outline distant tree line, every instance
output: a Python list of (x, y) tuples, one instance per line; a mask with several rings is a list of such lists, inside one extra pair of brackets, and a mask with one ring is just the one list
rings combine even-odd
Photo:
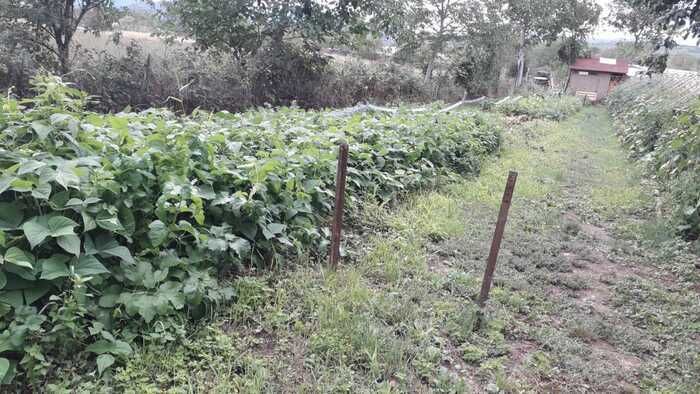
[[(321, 0), (171, 0), (160, 3), (151, 13), (157, 34), (164, 40), (191, 42), (192, 51), (222, 58), (221, 65), (234, 61), (247, 77), (239, 83), (249, 91), (251, 104), (285, 104), (297, 98), (310, 97), (329, 71), (328, 59), (322, 51), (329, 47), (347, 47), (357, 58), (360, 46), (381, 38), (390, 39), (393, 51), (386, 61), (419, 70), (425, 99), (446, 98), (459, 88), (468, 95), (492, 93), (502, 89), (505, 81), (510, 81), (510, 90), (523, 86), (533, 48), (541, 45), (552, 46), (561, 64), (569, 63), (586, 52), (586, 41), (600, 20), (601, 8), (592, 0), (342, 0), (332, 2)], [(85, 61), (98, 55), (78, 56), (75, 35), (89, 33), (100, 34), (117, 26), (115, 22), (130, 15), (132, 23), (149, 24), (142, 11), (129, 12), (116, 8), (112, 0), (0, 0), (0, 48), (4, 53), (22, 54), (43, 69), (69, 77), (77, 69), (93, 73), (96, 62)], [(620, 14), (618, 26), (631, 26), (626, 15)], [(99, 94), (107, 93), (110, 84), (104, 77)], [(88, 85), (97, 84), (97, 76)], [(322, 106), (329, 101), (317, 100)], [(189, 81), (178, 81), (184, 87)], [(640, 41), (648, 36), (640, 33)], [(679, 23), (674, 18), (667, 23)]]

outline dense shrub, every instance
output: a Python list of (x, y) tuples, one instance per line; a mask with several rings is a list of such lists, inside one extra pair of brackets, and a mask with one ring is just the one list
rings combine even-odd
[(557, 120), (563, 119), (580, 110), (582, 106), (581, 99), (570, 96), (549, 96), (531, 95), (531, 96), (516, 98), (510, 98), (502, 102), (495, 106), (496, 110), (507, 115), (516, 116), (525, 116), (529, 118), (539, 118)]
[(350, 60), (333, 64), (317, 88), (319, 107), (346, 107), (354, 105), (362, 101), (373, 101), (381, 104), (415, 102), (425, 102), (430, 100), (430, 86), (426, 85), (421, 75), (411, 68), (394, 63), (371, 62), (358, 60)]
[(679, 231), (689, 239), (697, 239), (700, 235), (700, 107), (699, 92), (693, 89), (697, 84), (696, 77), (657, 76), (652, 79), (633, 80), (618, 87), (608, 99), (609, 109), (618, 121), (620, 138), (630, 150), (631, 157), (640, 161), (655, 175), (667, 193), (673, 216)]
[[(308, 50), (289, 43), (282, 43), (277, 46), (266, 45), (253, 56), (196, 51), (185, 45), (162, 46), (159, 50), (149, 47), (147, 51), (133, 39), (121, 50), (111, 46), (101, 50), (82, 50), (74, 62), (74, 71), (63, 78), (76, 84), (78, 88), (99, 98), (91, 108), (101, 112), (118, 112), (128, 107), (135, 110), (165, 106), (179, 112), (189, 113), (198, 108), (214, 111), (226, 110), (236, 112), (267, 104), (275, 106), (295, 105), (309, 109), (352, 106), (362, 101), (371, 101), (379, 103), (406, 102), (426, 102), (432, 99), (432, 87), (425, 83), (416, 70), (390, 62), (373, 62), (348, 58), (334, 60), (315, 50)], [(4, 90), (12, 87), (15, 94), (26, 98), (31, 92), (28, 80), (41, 69), (36, 62), (23, 51), (15, 51), (12, 55), (0, 59), (0, 88)]]
[(301, 254), (323, 255), (327, 237), (326, 222), (332, 205), (337, 143), (343, 139), (351, 145), (348, 191), (350, 205), (371, 198), (387, 201), (404, 192), (432, 185), (438, 176), (452, 171), (465, 174), (478, 172), (481, 158), (499, 148), (499, 129), (480, 115), (434, 113), (362, 114), (346, 117), (291, 108), (234, 114), (195, 111), (190, 117), (179, 117), (164, 109), (104, 115), (85, 111), (88, 96), (49, 76), (36, 80), (38, 95), (29, 101), (0, 98), (0, 260), (0, 376), (29, 384), (56, 370), (56, 365), (79, 355), (103, 371), (119, 359), (129, 356), (133, 342), (161, 342), (180, 338), (185, 319), (201, 316), (209, 305), (225, 302), (235, 296), (220, 276), (250, 266), (262, 268), (285, 263), (285, 257)]

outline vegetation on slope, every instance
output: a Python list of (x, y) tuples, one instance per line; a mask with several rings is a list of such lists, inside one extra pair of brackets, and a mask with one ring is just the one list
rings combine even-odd
[(552, 96), (531, 95), (523, 97), (506, 98), (495, 105), (495, 110), (506, 115), (515, 116), (523, 116), (528, 119), (540, 119), (561, 120), (579, 111), (582, 107), (582, 101), (578, 98), (564, 95)]
[[(125, 366), (109, 372), (104, 381), (66, 369), (50, 387), (56, 391), (95, 392), (112, 390), (130, 392), (434, 392), (438, 393), (487, 392), (696, 392), (700, 371), (697, 367), (699, 299), (694, 288), (698, 276), (692, 261), (675, 242), (647, 245), (646, 237), (654, 234), (653, 203), (641, 173), (625, 159), (604, 110), (589, 107), (563, 123), (535, 120), (506, 131), (503, 155), (485, 164), (479, 177), (447, 184), (442, 188), (413, 195), (393, 210), (367, 203), (348, 237), (354, 240), (352, 262), (333, 272), (303, 261), (292, 269), (239, 278), (234, 284), (239, 298), (186, 340), (166, 348), (153, 345), (138, 349)], [(491, 297), (480, 319), (473, 301), (478, 292), (506, 175), (511, 168), (520, 172)]]
[(33, 385), (55, 370), (55, 363), (67, 362), (80, 350), (97, 355), (96, 364), (100, 373), (120, 359), (127, 359), (134, 343), (161, 343), (183, 338), (186, 319), (204, 316), (208, 306), (243, 296), (219, 279), (227, 273), (281, 265), (291, 256), (323, 256), (327, 238), (326, 220), (332, 206), (337, 146), (341, 140), (350, 144), (348, 191), (351, 207), (366, 201), (388, 202), (405, 192), (431, 186), (451, 173), (476, 174), (483, 157), (498, 150), (501, 130), (483, 115), (436, 113), (362, 114), (346, 117), (288, 108), (234, 114), (197, 112), (190, 117), (177, 117), (165, 109), (104, 115), (84, 111), (87, 95), (62, 84), (58, 78), (44, 77), (36, 80), (37, 97), (29, 100), (0, 99), (0, 171), (0, 247), (3, 263), (0, 270), (0, 373), (8, 382), (16, 373), (18, 381)]
[(610, 110), (618, 120), (618, 132), (623, 142), (630, 150), (631, 157), (642, 163), (661, 183), (672, 215), (673, 225), (689, 239), (694, 240), (700, 238), (700, 101), (697, 89), (700, 85), (698, 77), (688, 76), (682, 77), (660, 76), (652, 80), (631, 81), (621, 86), (613, 92), (608, 101)]

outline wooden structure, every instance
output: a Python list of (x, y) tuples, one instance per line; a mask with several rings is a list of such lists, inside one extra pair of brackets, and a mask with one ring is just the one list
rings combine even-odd
[(605, 58), (577, 59), (575, 63), (570, 66), (569, 79), (567, 83), (566, 93), (581, 97), (584, 97), (593, 102), (603, 100), (613, 88), (626, 79), (629, 69), (629, 65), (626, 61), (619, 59)]

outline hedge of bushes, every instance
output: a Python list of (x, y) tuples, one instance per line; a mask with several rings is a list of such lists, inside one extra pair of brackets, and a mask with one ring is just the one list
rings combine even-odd
[(700, 92), (694, 91), (692, 81), (685, 82), (677, 77), (655, 76), (653, 80), (646, 79), (627, 82), (614, 91), (608, 99), (608, 105), (611, 112), (616, 118), (619, 126), (618, 132), (623, 142), (630, 150), (631, 157), (641, 162), (660, 183), (666, 193), (672, 213), (672, 218), (679, 232), (688, 239), (695, 240), (700, 236), (700, 97)]
[(509, 98), (495, 105), (495, 110), (504, 114), (512, 116), (523, 116), (533, 119), (537, 118), (542, 119), (561, 120), (579, 111), (582, 107), (582, 101), (578, 98), (564, 95), (558, 96), (530, 95), (532, 96)]
[(102, 373), (131, 353), (134, 343), (172, 341), (182, 336), (186, 320), (202, 316), (209, 307), (236, 297), (222, 275), (252, 267), (265, 268), (284, 264), (294, 255), (324, 256), (328, 237), (326, 226), (332, 203), (338, 141), (346, 140), (351, 146), (348, 191), (350, 205), (371, 198), (390, 200), (402, 193), (433, 185), (440, 173), (476, 174), (482, 158), (500, 148), (500, 128), (479, 115), (404, 112), (393, 115), (365, 113), (342, 118), (327, 112), (309, 112), (295, 108), (265, 109), (238, 114), (195, 111), (191, 116), (180, 117), (165, 109), (103, 115), (84, 110), (90, 97), (52, 77), (36, 79), (37, 96), (27, 100), (0, 98), (0, 262), (0, 379), (36, 388), (42, 377), (60, 370), (59, 363), (79, 357)]
[[(239, 58), (214, 52), (199, 52), (187, 47), (162, 45), (161, 49), (145, 48), (132, 40), (127, 46), (81, 51), (74, 61), (73, 70), (65, 79), (75, 83), (80, 89), (100, 98), (91, 109), (104, 112), (118, 112), (128, 107), (139, 111), (152, 107), (167, 107), (179, 112), (189, 113), (195, 109), (240, 111), (267, 104), (278, 106), (296, 105), (309, 109), (352, 106), (361, 101), (373, 101), (379, 103), (410, 102), (426, 102), (432, 100), (432, 87), (424, 81), (418, 70), (390, 62), (371, 62), (351, 58), (337, 61), (321, 53), (304, 51), (292, 44), (286, 44), (280, 48), (263, 47), (256, 54)], [(0, 88), (4, 91), (10, 88), (19, 96), (27, 97), (33, 94), (28, 80), (41, 69), (27, 53), (17, 50), (0, 59)]]

